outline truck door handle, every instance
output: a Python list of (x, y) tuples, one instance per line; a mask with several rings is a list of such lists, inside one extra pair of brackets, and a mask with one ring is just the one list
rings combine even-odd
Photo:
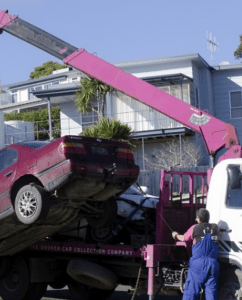
[(222, 229), (222, 228), (218, 231), (223, 232), (232, 232), (232, 230), (230, 229)]
[(10, 171), (8, 172), (3, 176), (7, 177), (10, 176), (13, 172), (14, 171)]

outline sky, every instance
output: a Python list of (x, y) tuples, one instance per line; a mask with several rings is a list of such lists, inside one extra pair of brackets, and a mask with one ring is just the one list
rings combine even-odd
[[(242, 62), (234, 59), (233, 53), (239, 44), (239, 36), (242, 32), (240, 25), (242, 6), (242, 0), (197, 0), (89, 0), (0, 0), (0, 10), (8, 9), (10, 15), (17, 15), (22, 19), (54, 35), (78, 48), (82, 48), (111, 63), (141, 60), (178, 55), (199, 53), (206, 62), (211, 65), (217, 65), (224, 61), (234, 64)], [(36, 66), (40, 66), (47, 61), (61, 61), (37, 48), (22, 41), (4, 32), (0, 37), (0, 80), (3, 85), (15, 83), (28, 80), (30, 74)], [(211, 53), (207, 46), (207, 32), (212, 33), (219, 45), (219, 49), (214, 54), (215, 64), (211, 59)]]

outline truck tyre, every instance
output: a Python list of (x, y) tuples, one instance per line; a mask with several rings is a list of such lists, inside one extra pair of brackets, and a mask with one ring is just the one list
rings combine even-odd
[(86, 219), (89, 225), (93, 227), (107, 227), (111, 225), (115, 220), (117, 215), (117, 203), (115, 198), (113, 197), (104, 202), (97, 202), (101, 207), (104, 211), (102, 215), (95, 217), (87, 217)]
[(67, 271), (68, 275), (78, 282), (90, 287), (105, 290), (112, 290), (116, 288), (117, 281), (117, 277), (113, 272), (108, 269), (104, 267), (89, 261), (79, 260), (72, 260), (68, 263), (67, 267)]
[(219, 279), (219, 294), (218, 299), (221, 300), (235, 299), (240, 300), (242, 297), (242, 292), (240, 288), (242, 287), (242, 271), (239, 269), (233, 268), (221, 271)]
[(22, 299), (23, 300), (40, 300), (44, 295), (47, 289), (47, 283), (40, 282), (38, 283), (29, 283), (29, 285), (27, 291), (25, 295)]
[(72, 299), (75, 300), (97, 300), (95, 299), (101, 300), (105, 300), (113, 294), (114, 290), (115, 289), (109, 290), (103, 290), (89, 287), (78, 282), (74, 281), (73, 281), (68, 284), (68, 286), (69, 290), (72, 296)]
[(18, 258), (13, 259), (13, 262), (11, 266), (10, 274), (4, 278), (0, 280), (0, 294), (3, 300), (23, 300), (26, 293), (28, 289), (29, 283), (29, 273), (28, 268), (25, 262), (21, 257), (16, 257)]
[(48, 193), (41, 187), (37, 185), (31, 184), (22, 187), (18, 192), (15, 199), (15, 211), (18, 218), (22, 223), (27, 224), (32, 224), (37, 222), (41, 222), (45, 219), (48, 214), (50, 206), (50, 201)]
[(11, 268), (11, 258), (6, 256), (2, 256), (1, 258), (0, 256), (0, 279), (4, 279), (3, 278), (10, 274)]

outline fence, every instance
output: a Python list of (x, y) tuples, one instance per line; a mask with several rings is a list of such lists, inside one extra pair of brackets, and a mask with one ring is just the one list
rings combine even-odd
[[(149, 191), (148, 193), (152, 195), (159, 196), (160, 191), (159, 186), (160, 188), (160, 182), (161, 170), (141, 170), (139, 176), (138, 181), (141, 186), (147, 186)], [(202, 172), (206, 172), (208, 168), (208, 166), (197, 166), (199, 167), (178, 168), (174, 168), (174, 170), (181, 171)], [(179, 180), (179, 176), (174, 176), (173, 187), (173, 192), (179, 192), (180, 183)], [(200, 191), (202, 186), (202, 181), (200, 177), (196, 177), (195, 180), (194, 187), (196, 191)], [(183, 187), (184, 194), (189, 192), (189, 186), (188, 182), (189, 178), (185, 174), (184, 178)]]

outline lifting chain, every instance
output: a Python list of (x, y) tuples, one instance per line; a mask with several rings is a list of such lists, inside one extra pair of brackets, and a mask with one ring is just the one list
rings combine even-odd
[(141, 260), (141, 264), (138, 272), (136, 283), (133, 295), (132, 296), (131, 300), (134, 300), (136, 295), (139, 284), (141, 274), (143, 266), (143, 260)]

